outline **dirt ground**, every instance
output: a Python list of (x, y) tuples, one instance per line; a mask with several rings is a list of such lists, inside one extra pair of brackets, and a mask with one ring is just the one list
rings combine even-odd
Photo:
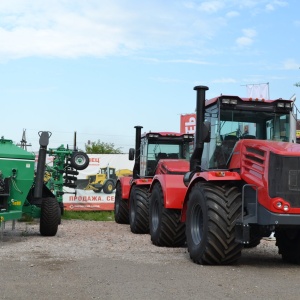
[(136, 235), (131, 233), (128, 225), (119, 225), (114, 222), (72, 221), (63, 220), (55, 237), (40, 237), (38, 224), (17, 223), (14, 231), (11, 230), (11, 224), (7, 223), (5, 229), (1, 232), (0, 243), (0, 263), (1, 267), (0, 284), (0, 299), (145, 299), (299, 299), (300, 281), (300, 273), (299, 266), (283, 263), (279, 255), (274, 241), (263, 240), (258, 247), (244, 250), (238, 264), (231, 266), (203, 266), (194, 264), (190, 259), (186, 248), (163, 248), (152, 245), (149, 235)]

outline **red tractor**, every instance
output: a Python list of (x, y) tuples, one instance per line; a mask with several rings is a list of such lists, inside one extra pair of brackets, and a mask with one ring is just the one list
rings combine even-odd
[(195, 146), (190, 162), (190, 171), (184, 175), (184, 181), (187, 188), (182, 211), (182, 220), (186, 225), (186, 235), (188, 251), (192, 260), (196, 263), (210, 265), (218, 265), (235, 263), (239, 258), (244, 247), (254, 247), (258, 245), (263, 237), (269, 237), (271, 233), (275, 231), (276, 245), (284, 261), (300, 264), (300, 145), (296, 143), (295, 128), (295, 119), (293, 113), (293, 101), (280, 99), (274, 100), (255, 99), (224, 95), (205, 101), (205, 91), (209, 88), (204, 86), (196, 86), (197, 96)]
[[(133, 233), (149, 233), (149, 197), (152, 193), (160, 193), (157, 187), (150, 188), (156, 174), (163, 174), (164, 177), (169, 177), (173, 179), (165, 182), (165, 184), (182, 188), (176, 188), (179, 194), (180, 189), (184, 191), (182, 194), (174, 195), (169, 199), (169, 204), (175, 201), (175, 198), (182, 200), (186, 189), (182, 180), (183, 176), (189, 169), (189, 165), (190, 151), (194, 137), (194, 134), (185, 134), (169, 132), (149, 132), (142, 135), (141, 132), (142, 126), (135, 126), (136, 130), (136, 134), (135, 149), (129, 149), (129, 160), (135, 160), (132, 176), (119, 178), (116, 184), (115, 207), (114, 205), (115, 220), (117, 223), (130, 224), (130, 228)], [(176, 206), (176, 212), (169, 215), (168, 221), (172, 226), (175, 221), (177, 226), (181, 228), (177, 230), (185, 239), (184, 226), (180, 220), (180, 215), (182, 206)], [(156, 205), (155, 209), (160, 209)], [(159, 221), (155, 220), (151, 223)]]

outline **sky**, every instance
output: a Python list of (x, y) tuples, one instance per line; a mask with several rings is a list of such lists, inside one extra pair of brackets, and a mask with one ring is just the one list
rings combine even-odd
[(184, 0), (0, 0), (0, 71), (1, 125), (0, 136), (20, 143), (24, 129), (30, 151), (39, 151), (39, 131), (51, 131), (48, 148), (55, 148), (61, 145), (73, 147), (75, 131), (78, 149), (84, 150), (87, 141), (113, 143), (115, 147), (126, 153), (130, 147), (134, 147), (135, 131), (134, 126), (143, 125), (142, 131), (180, 131), (180, 114), (195, 113), (196, 93), (193, 88), (198, 85), (206, 85), (210, 89), (205, 93), (208, 99), (221, 94), (227, 94), (247, 97), (247, 85), (268, 83), (270, 99), (289, 99), (296, 93), (296, 106), (300, 108), (300, 88), (293, 85), (300, 80), (300, 0), (214, 0), (208, 1)]

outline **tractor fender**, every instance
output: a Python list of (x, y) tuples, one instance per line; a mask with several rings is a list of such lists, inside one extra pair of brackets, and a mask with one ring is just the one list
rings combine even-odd
[(189, 199), (189, 195), (192, 189), (195, 184), (201, 181), (212, 182), (236, 181), (240, 181), (242, 180), (240, 174), (236, 172), (234, 172), (227, 170), (210, 170), (212, 171), (200, 172), (196, 172), (193, 176), (186, 190), (186, 194), (185, 194), (182, 208), (181, 219), (182, 222), (185, 222), (186, 216), (187, 204)]
[(152, 182), (153, 179), (151, 178), (143, 178), (133, 179), (133, 177), (125, 176), (123, 177), (118, 178), (117, 183), (117, 184), (121, 184), (122, 192), (122, 199), (126, 199), (127, 200), (129, 199), (131, 190), (134, 185), (146, 187), (144, 186), (150, 186)]
[(167, 174), (158, 174), (154, 176), (152, 183), (150, 187), (150, 194), (155, 184), (160, 184), (162, 188), (164, 199), (164, 207), (168, 209), (182, 209), (184, 198), (187, 188), (184, 184), (183, 181), (183, 175), (171, 174), (173, 175)]
[(121, 185), (122, 195), (121, 199), (129, 199), (130, 190), (131, 186), (131, 181), (132, 177), (121, 177), (117, 179), (117, 181), (116, 185), (120, 184)]

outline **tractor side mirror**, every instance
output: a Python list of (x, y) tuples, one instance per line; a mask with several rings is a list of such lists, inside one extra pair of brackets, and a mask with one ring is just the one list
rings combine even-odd
[(129, 160), (134, 160), (135, 154), (135, 149), (134, 148), (130, 148), (129, 151)]

